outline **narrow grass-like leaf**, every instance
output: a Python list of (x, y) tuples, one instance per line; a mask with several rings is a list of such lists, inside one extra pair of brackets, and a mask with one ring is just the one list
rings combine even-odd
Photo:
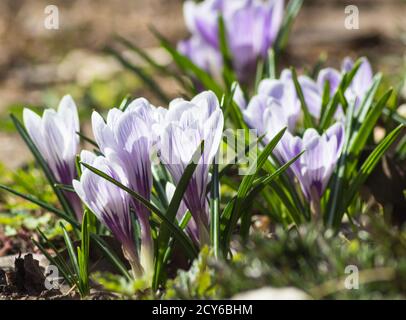
[(143, 49), (139, 47), (133, 42), (121, 36), (116, 36), (117, 40), (129, 49), (133, 51), (149, 65), (156, 70), (161, 74), (174, 78), (184, 89), (191, 93), (196, 93), (188, 82), (184, 80), (181, 76), (166, 66), (162, 65), (157, 62)]
[[(176, 224), (176, 215), (179, 209), (180, 204), (183, 198), (185, 192), (191, 180), (196, 168), (200, 158), (204, 151), (204, 142), (203, 140), (192, 156), (190, 161), (177, 185), (173, 196), (168, 207), (167, 211), (165, 212), (165, 216), (171, 223)], [(157, 257), (155, 260), (153, 284), (153, 287), (156, 288), (160, 282), (166, 253), (167, 251), (167, 246), (169, 239), (171, 235), (169, 230), (164, 224), (161, 228), (158, 240), (158, 252)]]
[(239, 107), (234, 100), (234, 95), (237, 88), (238, 84), (239, 83), (235, 82), (231, 85), (231, 88), (230, 92), (226, 95), (224, 104), (222, 104), (222, 106), (224, 117), (225, 120), (229, 118), (230, 116), (230, 118), (237, 129), (241, 129), (248, 128), (243, 119), (243, 116), (241, 111)]
[(86, 136), (80, 132), (76, 132), (77, 135), (83, 140), (87, 142), (97, 148), (99, 148), (98, 144), (92, 139)]
[[(268, 144), (264, 149), (259, 155), (256, 163), (252, 164), (248, 172), (254, 172), (254, 174), (244, 176), (237, 193), (237, 196), (231, 207), (227, 206), (226, 209), (228, 210), (232, 210), (228, 224), (225, 229), (223, 237), (223, 253), (228, 252), (228, 248), (232, 233), (237, 223), (240, 216), (240, 209), (241, 205), (250, 189), (255, 179), (257, 174), (262, 168), (266, 162), (269, 157), (271, 153), (274, 149), (283, 136), (287, 128), (283, 128)], [(223, 211), (223, 215), (227, 216), (231, 213)]]
[(322, 119), (323, 118), (328, 105), (330, 100), (330, 85), (329, 81), (326, 81), (324, 85), (323, 91), (322, 102), (321, 110), (320, 115), (320, 119)]
[[(358, 172), (353, 180), (350, 184), (345, 196), (345, 200), (343, 208), (345, 210), (350, 204), (356, 195), (360, 187), (366, 180), (390, 146), (391, 146), (398, 137), (401, 132), (405, 127), (404, 125), (400, 125), (396, 128), (383, 139), (373, 151), (365, 161)], [(336, 223), (336, 227), (341, 220), (342, 219), (338, 219)]]
[(348, 151), (352, 132), (354, 116), (355, 104), (352, 104), (349, 109), (346, 119), (345, 136), (345, 141), (342, 153), (338, 162), (337, 168), (332, 178), (329, 186), (330, 190), (329, 197), (326, 210), (326, 214), (324, 216), (325, 221), (328, 227), (332, 227), (339, 214), (338, 211), (342, 202), (344, 191), (343, 189), (346, 184), (346, 179), (347, 163)]
[(4, 185), (0, 184), (0, 189), (2, 189), (17, 196), (35, 204), (44, 209), (48, 211), (53, 213), (59, 217), (65, 220), (74, 226), (78, 227), (80, 224), (73, 218), (69, 215), (68, 215), (64, 212), (52, 206), (52, 205), (40, 200), (35, 197), (30, 195), (24, 194), (9, 187)]
[(268, 71), (267, 75), (269, 79), (276, 79), (276, 59), (275, 52), (273, 48), (272, 48), (268, 51), (267, 64), (267, 71)]
[(90, 238), (96, 243), (98, 247), (106, 258), (116, 267), (118, 271), (120, 271), (123, 276), (127, 278), (127, 280), (133, 280), (132, 276), (129, 273), (127, 269), (120, 259), (116, 256), (113, 250), (111, 250), (110, 246), (99, 236), (95, 234), (91, 233), (90, 234)]
[(161, 102), (168, 104), (170, 99), (155, 80), (149, 75), (141, 68), (133, 64), (126, 59), (118, 52), (114, 49), (110, 47), (106, 47), (104, 51), (109, 54), (113, 56), (126, 68), (134, 73), (150, 88), (152, 92), (154, 92)]
[(48, 260), (51, 264), (56, 266), (61, 273), (64, 279), (69, 285), (71, 287), (75, 286), (76, 284), (74, 276), (74, 274), (66, 271), (60, 261), (55, 258), (50, 254), (48, 252), (45, 247), (34, 239), (30, 239), (33, 243), (41, 252)]
[(151, 30), (160, 42), (162, 46), (172, 57), (174, 61), (181, 70), (188, 74), (192, 73), (202, 84), (206, 89), (211, 90), (216, 94), (219, 99), (221, 98), (223, 91), (220, 85), (205, 71), (192, 62), (189, 58), (183, 55), (176, 50), (164, 36), (159, 33), (156, 29), (152, 28)]
[(124, 112), (127, 108), (133, 99), (131, 95), (129, 94), (127, 94), (122, 100), (118, 108), (120, 108), (118, 109)]
[(327, 59), (327, 57), (326, 53), (321, 53), (318, 58), (317, 61), (313, 67), (311, 71), (310, 76), (312, 79), (316, 79), (318, 77), (319, 73), (322, 69)]
[(253, 187), (264, 186), (274, 180), (287, 170), (290, 166), (300, 158), (305, 151), (306, 150), (304, 150), (284, 164), (271, 174), (268, 175), (257, 179), (253, 181)]
[(162, 178), (161, 173), (161, 168), (158, 166), (153, 166), (152, 170), (153, 184), (153, 192), (154, 190), (157, 196), (157, 200), (160, 204), (163, 209), (162, 211), (168, 210), (167, 209), (169, 204), (168, 201), (165, 188), (167, 181)]
[[(244, 205), (249, 207), (256, 196), (272, 181), (276, 179), (289, 168), (292, 164), (298, 160), (305, 151), (303, 151), (297, 155), (275, 171), (275, 172), (267, 176), (256, 179), (252, 184), (253, 188), (250, 192), (247, 198), (244, 202)], [(241, 221), (241, 230), (240, 232), (243, 239), (247, 239), (249, 232), (251, 224), (252, 210), (245, 210), (246, 214), (242, 216)], [(299, 220), (294, 219), (296, 223), (299, 223)]]
[(55, 187), (62, 190), (70, 192), (75, 192), (74, 188), (73, 187), (69, 185), (59, 184), (55, 184)]
[(314, 128), (315, 126), (313, 119), (309, 111), (301, 86), (298, 80), (297, 74), (295, 69), (292, 66), (291, 70), (292, 74), (292, 79), (294, 83), (296, 91), (297, 94), (301, 103), (302, 108), (304, 115), (304, 124), (305, 128)]
[(183, 216), (179, 223), (179, 226), (183, 231), (187, 226), (192, 217), (191, 213), (188, 209), (185, 214)]
[(223, 62), (223, 79), (226, 87), (230, 87), (232, 83), (236, 81), (236, 77), (234, 73), (233, 66), (233, 60), (232, 55), (229, 49), (227, 38), (227, 32), (223, 17), (222, 15), (219, 15), (218, 20), (218, 31), (219, 35), (220, 51), (222, 56)]
[(394, 111), (387, 108), (384, 108), (383, 113), (388, 116), (390, 116), (392, 120), (394, 120), (396, 123), (405, 125), (406, 127), (406, 118), (402, 116), (398, 113)]
[[(219, 179), (221, 179), (233, 165), (238, 163), (238, 161), (244, 157), (250, 150), (260, 144), (263, 139), (265, 136), (265, 134), (261, 136), (256, 140), (244, 148), (244, 150), (240, 152), (228, 163), (219, 171)], [(209, 182), (209, 185), (211, 189), (211, 182)], [(240, 139), (237, 139), (237, 143), (238, 143)], [(237, 146), (237, 150), (238, 152), (238, 148)]]
[(363, 149), (381, 114), (393, 91), (391, 88), (389, 91), (384, 94), (381, 98), (372, 108), (366, 117), (361, 123), (361, 125), (358, 130), (354, 133), (354, 137), (351, 143), (350, 148), (350, 152), (352, 156), (357, 157)]
[(202, 141), (193, 155), (191, 160), (187, 166), (179, 182), (176, 187), (176, 189), (168, 207), (168, 209), (165, 215), (169, 220), (174, 221), (176, 217), (177, 212), (186, 190), (193, 175), (198, 164), (200, 158), (204, 151), (204, 141)]
[(60, 226), (63, 232), (63, 236), (67, 251), (69, 255), (69, 257), (75, 273), (77, 277), (78, 277), (80, 273), (79, 266), (77, 258), (75, 248), (74, 250), (73, 244), (67, 231), (64, 224), (60, 222)]
[[(169, 241), (165, 254), (162, 265), (166, 265), (167, 264), (169, 259), (171, 256), (173, 249), (174, 240), (172, 237)], [(179, 223), (179, 227), (183, 230), (187, 227), (187, 225), (192, 218), (192, 216), (189, 210), (188, 209), (182, 218)]]
[(259, 85), (264, 77), (264, 68), (265, 66), (264, 61), (263, 59), (259, 59), (257, 63), (257, 66), (255, 76), (255, 84), (254, 88), (255, 88), (254, 92), (258, 92), (258, 89)]
[(72, 281), (75, 278), (71, 275), (73, 275), (73, 271), (71, 267), (67, 264), (63, 257), (59, 254), (59, 251), (55, 246), (52, 241), (50, 241), (42, 231), (38, 228), (35, 230), (37, 231), (40, 238), (42, 238), (43, 242), (46, 243), (49, 248), (53, 251), (55, 255), (51, 257), (56, 261), (56, 265), (60, 271), (67, 275), (69, 275), (69, 277)]
[(82, 297), (86, 296), (90, 293), (89, 278), (89, 262), (90, 244), (89, 223), (90, 221), (89, 216), (90, 212), (86, 209), (83, 216), (82, 224), (81, 237), (81, 247), (77, 247), (78, 255), (79, 277), (78, 277), (80, 290)]
[(378, 73), (380, 74), (375, 75), (373, 79), (373, 83), (368, 91), (366, 92), (358, 110), (355, 115), (355, 116), (361, 124), (362, 123), (366, 117), (372, 104), (377, 91), (382, 80), (382, 74)]
[(213, 168), (212, 173), (211, 181), (210, 204), (210, 217), (211, 215), (210, 223), (211, 221), (210, 230), (210, 234), (211, 246), (212, 246), (215, 258), (219, 258), (220, 244), (220, 202), (219, 179), (219, 169), (218, 165), (214, 160), (212, 168)]
[(291, 31), (293, 23), (295, 19), (299, 13), (303, 3), (303, 0), (291, 0), (288, 5), (285, 13), (283, 22), (274, 45), (275, 51), (278, 55), (285, 47), (287, 43), (290, 31)]

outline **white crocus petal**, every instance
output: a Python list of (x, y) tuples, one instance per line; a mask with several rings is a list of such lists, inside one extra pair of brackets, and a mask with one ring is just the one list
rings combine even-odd
[[(94, 162), (97, 156), (94, 153), (87, 150), (82, 150), (80, 154), (80, 161), (83, 163), (90, 165)], [(84, 170), (86, 168), (82, 166), (82, 170)]]
[[(101, 115), (95, 111), (92, 114), (91, 118), (93, 133), (95, 140), (99, 147), (102, 152), (104, 152), (105, 148), (109, 147), (110, 146), (115, 145), (115, 142), (112, 130), (105, 122)], [(114, 119), (115, 121), (116, 117), (115, 117), (112, 112), (110, 119)]]
[(29, 135), (40, 152), (44, 158), (48, 158), (46, 141), (44, 139), (42, 135), (43, 130), (42, 127), (42, 120), (40, 116), (34, 112), (29, 109), (24, 108), (23, 113), (23, 119), (25, 127)]
[(326, 136), (329, 140), (333, 138), (335, 138), (337, 142), (336, 146), (336, 150), (334, 150), (334, 154), (338, 155), (341, 154), (342, 149), (344, 144), (344, 133), (345, 135), (344, 125), (340, 122), (338, 122), (330, 127), (326, 132)]
[(110, 129), (114, 128), (117, 122), (120, 118), (122, 116), (123, 112), (117, 108), (113, 108), (111, 109), (110, 109), (107, 115), (107, 119), (106, 123)]
[(245, 98), (244, 93), (239, 84), (237, 84), (235, 90), (233, 98), (234, 101), (241, 110), (245, 110), (247, 106), (247, 103)]
[[(80, 127), (78, 114), (77, 107), (73, 99), (70, 95), (65, 95), (62, 99), (58, 107), (58, 113), (61, 118), (64, 121), (66, 121), (68, 127), (77, 132), (80, 130)], [(79, 139), (79, 137), (76, 138)]]
[(211, 91), (205, 91), (195, 96), (191, 101), (191, 103), (198, 106), (200, 110), (205, 111), (205, 115), (204, 115), (206, 118), (212, 114), (215, 110), (219, 108), (219, 103), (218, 99), (215, 94)]

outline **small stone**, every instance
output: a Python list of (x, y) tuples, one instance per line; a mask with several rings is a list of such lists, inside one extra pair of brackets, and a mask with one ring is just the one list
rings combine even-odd
[(268, 287), (264, 287), (262, 288), (248, 291), (240, 293), (231, 298), (234, 300), (308, 300), (312, 298), (305, 293), (305, 292), (293, 287), (278, 288)]

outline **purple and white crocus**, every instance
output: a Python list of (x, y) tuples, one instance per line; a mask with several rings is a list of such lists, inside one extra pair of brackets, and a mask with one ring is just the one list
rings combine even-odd
[(249, 74), (255, 71), (256, 62), (260, 57), (265, 58), (269, 49), (275, 41), (282, 22), (284, 10), (284, 0), (206, 0), (200, 3), (188, 0), (184, 5), (184, 15), (187, 27), (191, 34), (191, 38), (180, 43), (178, 49), (199, 66), (212, 73), (217, 73), (222, 62), (220, 47), (218, 24), (219, 15), (223, 16), (228, 44), (233, 57), (233, 64), (238, 76), (242, 80), (247, 79)]
[[(152, 174), (151, 163), (152, 149), (158, 138), (152, 129), (153, 125), (157, 122), (155, 116), (159, 117), (159, 110), (150, 104), (146, 99), (141, 98), (133, 101), (125, 111), (120, 110), (115, 108), (110, 110), (107, 116), (107, 123), (97, 112), (93, 112), (92, 119), (93, 133), (101, 151), (104, 155), (108, 155), (109, 160), (122, 167), (130, 188), (146, 199), (150, 201), (152, 185)], [(153, 264), (153, 244), (150, 226), (149, 222), (150, 212), (146, 207), (139, 202), (133, 199), (132, 205), (141, 227), (141, 254), (148, 267), (145, 269), (152, 270)]]
[(292, 71), (287, 69), (283, 70), (279, 79), (265, 79), (260, 82), (258, 88), (258, 95), (259, 95), (271, 98), (279, 103), (283, 108), (283, 113), (285, 118), (282, 124), (288, 127), (289, 131), (294, 132), (299, 118), (300, 117), (301, 107), (300, 101), (297, 99), (296, 90), (292, 78)]
[(204, 150), (186, 190), (184, 197), (184, 203), (191, 213), (194, 220), (197, 226), (197, 237), (201, 245), (209, 243), (209, 208), (207, 196), (207, 185), (210, 180), (209, 173), (209, 169), (218, 151), (222, 137), (224, 123), (223, 114), (220, 108), (218, 99), (213, 92), (207, 91), (198, 95), (190, 101), (180, 99), (176, 99), (171, 102), (167, 111), (161, 124), (163, 128), (160, 135), (159, 147), (160, 159), (170, 173), (175, 183), (179, 182), (187, 166), (190, 162), (195, 152), (204, 139)]
[[(151, 270), (149, 262), (142, 261), (138, 252), (135, 240), (134, 227), (132, 221), (132, 216), (133, 202), (130, 195), (114, 184), (85, 168), (81, 176), (80, 181), (76, 180), (73, 181), (73, 186), (76, 192), (85, 204), (106, 227), (108, 227), (116, 239), (121, 243), (124, 255), (129, 262), (135, 279), (143, 276), (145, 271)], [(101, 156), (96, 157), (93, 153), (86, 151), (82, 151), (81, 156), (81, 161), (98, 169), (128, 187), (129, 183), (127, 175), (119, 163), (107, 157)]]
[(296, 177), (301, 187), (303, 193), (308, 202), (311, 203), (316, 214), (318, 214), (320, 200), (336, 167), (337, 162), (341, 155), (345, 138), (344, 127), (342, 123), (338, 122), (329, 128), (324, 134), (320, 135), (315, 129), (311, 128), (306, 130), (302, 138), (294, 136), (287, 131), (280, 143), (278, 150), (279, 159), (283, 162), (287, 162), (304, 150), (305, 151), (299, 159), (291, 165), (290, 169)]
[[(59, 105), (58, 110), (50, 109), (45, 110), (42, 117), (30, 110), (25, 108), (23, 112), (23, 118), (24, 124), (29, 135), (38, 150), (48, 165), (56, 181), (61, 184), (70, 185), (77, 176), (75, 161), (76, 156), (79, 150), (79, 138), (77, 134), (80, 130), (79, 125), (79, 120), (76, 105), (71, 96), (67, 95), (62, 98)], [(65, 194), (79, 221), (82, 219), (82, 208), (80, 200), (75, 193), (66, 191)]]

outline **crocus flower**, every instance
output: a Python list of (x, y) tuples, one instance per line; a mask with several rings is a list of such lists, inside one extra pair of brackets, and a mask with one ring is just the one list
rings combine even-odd
[(252, 98), (247, 107), (242, 110), (244, 120), (251, 129), (256, 129), (259, 137), (265, 134), (264, 142), (267, 143), (281, 130), (288, 125), (289, 121), (284, 108), (278, 100), (262, 94), (258, 94)]
[(279, 150), (281, 158), (286, 162), (305, 150), (304, 154), (294, 163), (290, 167), (300, 183), (301, 188), (306, 199), (317, 207), (322, 196), (327, 186), (331, 176), (335, 169), (338, 160), (342, 151), (344, 140), (344, 127), (342, 123), (338, 122), (329, 128), (321, 137), (316, 130), (312, 128), (306, 130), (302, 138), (293, 136), (288, 131), (285, 135), (285, 138), (281, 140), (281, 146)]
[[(40, 153), (49, 167), (56, 181), (61, 184), (70, 185), (77, 176), (75, 164), (75, 158), (79, 148), (79, 138), (77, 134), (79, 130), (79, 122), (77, 108), (71, 96), (66, 95), (62, 98), (57, 111), (50, 109), (46, 109), (41, 117), (32, 111), (25, 108), (23, 112), (23, 120), (28, 133)], [(82, 214), (82, 209), (80, 201), (76, 194), (72, 192), (64, 192), (67, 198), (78, 219), (81, 220)]]
[[(186, 1), (184, 7), (184, 15), (188, 29), (191, 33), (191, 38), (187, 40), (190, 44), (183, 43), (178, 49), (202, 67), (202, 61), (217, 61), (220, 49), (219, 41), (218, 22), (219, 15), (223, 16), (228, 44), (232, 53), (234, 67), (241, 79), (247, 78), (247, 74), (255, 71), (256, 60), (260, 57), (265, 58), (268, 50), (273, 44), (278, 34), (283, 17), (284, 0), (269, 0), (265, 1), (253, 0), (207, 0), (197, 4), (193, 1)], [(202, 50), (203, 46), (210, 47), (216, 51)], [(204, 59), (203, 54), (211, 55)]]
[[(131, 210), (133, 203), (132, 199), (129, 195), (119, 187), (87, 169), (84, 169), (80, 180), (73, 180), (73, 186), (76, 192), (86, 205), (106, 227), (110, 229), (115, 238), (121, 243), (124, 255), (128, 260), (131, 266), (134, 277), (137, 278), (141, 277), (145, 271), (150, 271), (151, 266), (140, 258), (135, 241), (134, 229), (131, 216), (133, 214)], [(126, 174), (120, 164), (109, 158), (109, 154), (107, 157), (101, 156), (97, 157), (88, 151), (82, 151), (81, 156), (82, 162), (86, 163), (100, 170), (124, 185), (129, 186), (129, 182)]]
[(222, 136), (224, 120), (217, 97), (212, 92), (208, 91), (198, 95), (189, 102), (182, 99), (176, 99), (172, 101), (162, 123), (163, 129), (161, 133), (159, 152), (161, 161), (167, 168), (176, 184), (179, 182), (187, 166), (192, 159), (193, 155), (200, 145), (204, 139), (204, 150), (186, 190), (184, 198), (184, 202), (191, 213), (197, 226), (200, 244), (208, 243), (209, 239), (209, 218), (207, 194), (207, 185), (209, 181), (209, 168), (219, 148)]
[(284, 70), (281, 74), (280, 79), (265, 79), (260, 82), (258, 88), (258, 94), (266, 96), (274, 99), (280, 103), (283, 107), (283, 111), (287, 119), (287, 123), (285, 124), (292, 133), (295, 129), (296, 125), (300, 115), (301, 107), (300, 102), (297, 98), (296, 90), (292, 78), (292, 74), (290, 70)]
[[(279, 100), (264, 94), (258, 94), (252, 98), (246, 109), (242, 109), (243, 117), (249, 128), (257, 131), (257, 135), (261, 136), (265, 135), (263, 139), (263, 143), (268, 144), (282, 129), (286, 127), (291, 130), (295, 128), (289, 128), (289, 126), (296, 122), (290, 122), (289, 112), (288, 109), (279, 102)], [(285, 153), (283, 149), (283, 141), (290, 138), (286, 137), (291, 134), (288, 130), (282, 137), (279, 143), (278, 143), (273, 151), (274, 156), (281, 162), (284, 163), (292, 159), (295, 155), (290, 158), (284, 157)]]
[[(152, 176), (151, 165), (152, 147), (156, 143), (158, 138), (152, 129), (154, 123), (158, 121), (160, 111), (153, 106), (146, 100), (142, 98), (134, 101), (128, 107), (125, 112), (115, 108), (110, 110), (107, 117), (107, 122), (95, 111), (92, 116), (92, 123), (95, 139), (100, 149), (103, 154), (109, 154), (110, 158), (121, 166), (127, 177), (130, 188), (148, 200), (150, 200), (152, 185)], [(145, 252), (151, 254), (149, 261), (152, 266), (152, 256), (153, 248), (152, 237), (150, 231), (149, 219), (150, 213), (148, 209), (136, 200), (133, 200), (133, 207), (141, 226), (143, 238), (142, 243)]]
[[(371, 87), (373, 83), (373, 73), (372, 68), (367, 58), (361, 58), (362, 62), (349, 87), (345, 92), (345, 96), (349, 103), (355, 103), (356, 110), (358, 108), (363, 98)], [(343, 62), (342, 69), (343, 72), (347, 72), (351, 71), (354, 66), (354, 61), (350, 58), (345, 58)]]
[(219, 73), (218, 71), (223, 62), (222, 57), (219, 51), (212, 47), (206, 44), (200, 37), (196, 36), (192, 36), (191, 38), (183, 41), (179, 42), (178, 46), (178, 50), (184, 55), (190, 58), (197, 66), (213, 75), (213, 76), (218, 77)]

